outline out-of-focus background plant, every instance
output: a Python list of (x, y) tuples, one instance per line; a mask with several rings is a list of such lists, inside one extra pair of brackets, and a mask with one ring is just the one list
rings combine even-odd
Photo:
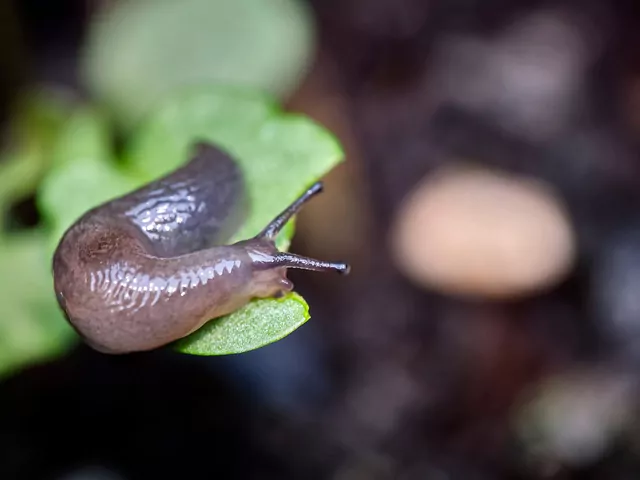
[[(238, 478), (353, 479), (626, 479), (640, 476), (638, 397), (640, 333), (640, 68), (640, 7), (635, 0), (485, 0), (76, 0), (66, 1), (8, 0), (0, 4), (0, 327), (0, 479)], [(85, 347), (63, 320), (51, 288), (51, 255), (63, 231), (86, 209), (164, 173), (183, 161), (189, 141), (203, 136), (232, 150), (246, 173), (254, 211), (237, 236), (246, 238), (317, 178), (324, 177), (326, 192), (308, 205), (282, 237), (279, 246), (316, 257), (347, 260), (354, 267), (348, 279), (292, 271), (297, 293), (282, 302), (255, 303), (173, 348), (122, 357), (103, 356)]]

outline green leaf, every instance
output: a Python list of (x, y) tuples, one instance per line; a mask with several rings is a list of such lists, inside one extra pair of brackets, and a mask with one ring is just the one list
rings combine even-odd
[(308, 305), (300, 295), (292, 293), (280, 299), (262, 299), (253, 301), (246, 307), (236, 313), (211, 322), (208, 327), (203, 328), (186, 338), (175, 343), (176, 348), (185, 353), (200, 355), (221, 352), (225, 354), (236, 354), (260, 348), (283, 338), (305, 323), (310, 318)]
[(99, 163), (108, 164), (114, 161), (110, 145), (112, 133), (108, 122), (104, 115), (95, 108), (87, 105), (81, 105), (73, 110), (57, 135), (52, 154), (54, 165), (64, 165), (72, 163)]
[(46, 167), (43, 161), (42, 155), (34, 148), (22, 148), (16, 151), (8, 153), (4, 152), (0, 159), (0, 229), (5, 230), (9, 229), (8, 213), (13, 202), (18, 201), (28, 196), (34, 189), (44, 172)]
[[(220, 86), (208, 88), (199, 88), (173, 98), (165, 103), (142, 129), (132, 145), (128, 159), (132, 166), (148, 179), (168, 172), (183, 164), (195, 139), (208, 140), (227, 150), (239, 162), (244, 174), (252, 210), (251, 214), (243, 226), (230, 241), (237, 241), (254, 236), (278, 213), (289, 205), (312, 183), (326, 174), (343, 160), (343, 152), (337, 140), (324, 129), (306, 117), (283, 113), (269, 97), (244, 89)], [(277, 240), (278, 247), (287, 250), (293, 231), (293, 221)]]
[[(308, 186), (323, 176), (343, 160), (343, 152), (337, 140), (325, 130), (305, 117), (283, 113), (268, 97), (238, 88), (213, 87), (197, 89), (173, 98), (160, 107), (136, 137), (129, 152), (128, 160), (134, 168), (148, 176), (166, 173), (185, 162), (192, 143), (199, 139), (208, 140), (222, 147), (235, 157), (243, 171), (251, 204), (251, 211), (248, 219), (230, 242), (249, 238), (255, 235), (274, 217), (305, 191)], [(288, 296), (285, 301), (274, 299), (256, 300), (227, 317), (212, 320), (196, 332), (177, 344), (178, 350), (191, 354), (216, 355), (235, 353), (277, 341), (308, 320), (308, 307), (301, 296)], [(288, 249), (294, 229), (291, 221), (278, 238), (278, 247), (283, 250)], [(274, 325), (267, 329), (264, 322)]]
[(40, 227), (22, 231), (21, 225), (12, 225), (7, 214), (12, 203), (34, 194), (37, 186), (52, 165), (51, 150), (72, 109), (72, 101), (56, 90), (39, 89), (35, 91), (27, 91), (16, 103), (9, 119), (5, 149), (1, 154), (0, 171), (0, 213), (3, 231), (0, 236), (0, 302), (2, 309), (0, 320), (0, 378), (9, 375), (25, 365), (45, 360), (63, 353), (77, 337), (59, 310), (52, 285), (50, 256), (47, 247), (47, 236)]
[(96, 17), (90, 28), (85, 53), (82, 58), (82, 70), (85, 83), (96, 99), (105, 104), (124, 127), (136, 124), (159, 102), (183, 88), (215, 82), (244, 86), (264, 91), (278, 98), (285, 98), (298, 84), (312, 60), (314, 44), (314, 30), (311, 15), (304, 3), (297, 0), (127, 0), (112, 5)]
[(52, 230), (53, 241), (57, 243), (67, 229), (82, 215), (90, 209), (117, 196), (124, 194), (136, 188), (140, 184), (139, 180), (123, 173), (106, 163), (82, 162), (71, 162), (52, 170), (43, 181), (39, 189), (38, 203)]
[(2, 316), (0, 316), (0, 376), (11, 374), (21, 366), (50, 358), (64, 352), (77, 337), (58, 309), (54, 293), (50, 272), (51, 263), (46, 247), (46, 238), (38, 231), (26, 234), (12, 235), (0, 240), (0, 303), (2, 307)]
[(37, 144), (39, 148), (45, 150), (55, 141), (59, 132), (71, 113), (75, 102), (74, 98), (65, 91), (57, 88), (45, 87), (46, 88), (28, 89), (20, 96), (14, 106), (11, 117), (10, 128), (12, 137), (16, 138), (18, 144)]
[(32, 194), (50, 166), (51, 149), (71, 110), (71, 101), (57, 91), (47, 89), (27, 92), (16, 102), (9, 122), (8, 135), (9, 143), (0, 158), (0, 225), (4, 228), (8, 227), (7, 214), (12, 203), (23, 199)]
[(38, 188), (37, 204), (51, 231), (50, 251), (53, 251), (64, 232), (86, 211), (104, 202), (134, 189), (142, 182), (142, 178), (135, 176), (116, 165), (109, 147), (109, 131), (105, 120), (94, 110), (82, 107), (76, 110), (61, 131), (51, 155), (56, 160)]

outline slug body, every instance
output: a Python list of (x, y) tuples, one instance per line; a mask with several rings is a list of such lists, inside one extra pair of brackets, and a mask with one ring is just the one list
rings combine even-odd
[(118, 354), (155, 349), (190, 334), (212, 319), (231, 313), (255, 298), (276, 297), (292, 290), (293, 285), (286, 277), (287, 267), (346, 273), (349, 267), (345, 264), (320, 261), (276, 250), (274, 240), (279, 231), (306, 201), (322, 190), (321, 183), (316, 183), (276, 218), (256, 237), (229, 245), (222, 245), (238, 228), (246, 211), (247, 202), (241, 171), (231, 157), (213, 145), (198, 143), (190, 161), (179, 169), (135, 191), (90, 210), (71, 226), (63, 236), (53, 258), (54, 287), (58, 301), (69, 322), (90, 346), (103, 353)]

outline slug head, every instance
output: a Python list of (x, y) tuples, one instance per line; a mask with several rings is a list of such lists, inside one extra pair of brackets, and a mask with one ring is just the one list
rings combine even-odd
[(282, 296), (293, 289), (293, 283), (286, 278), (287, 268), (293, 268), (325, 272), (336, 272), (342, 274), (349, 274), (350, 268), (348, 264), (340, 262), (328, 262), (277, 250), (275, 243), (276, 237), (289, 220), (312, 198), (323, 191), (323, 185), (318, 181), (276, 217), (254, 238), (234, 244), (244, 248), (252, 264), (253, 277), (252, 282), (253, 294), (257, 297), (277, 297)]

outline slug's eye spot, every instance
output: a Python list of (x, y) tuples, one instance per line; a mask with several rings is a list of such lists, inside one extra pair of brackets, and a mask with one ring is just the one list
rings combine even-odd
[(99, 253), (108, 251), (110, 247), (110, 244), (105, 240), (100, 240), (97, 245), (95, 249), (96, 252)]
[(94, 244), (89, 246), (91, 253), (98, 255), (108, 253), (116, 247), (117, 240), (113, 238), (98, 238)]
[(80, 256), (83, 260), (88, 261), (110, 254), (118, 249), (119, 240), (117, 235), (106, 233), (108, 234), (102, 234), (90, 239), (82, 244), (80, 251)]
[(282, 289), (283, 295), (285, 294), (283, 293), (289, 292), (293, 290), (293, 284), (290, 280), (285, 277), (284, 277), (280, 279), (280, 285)]

